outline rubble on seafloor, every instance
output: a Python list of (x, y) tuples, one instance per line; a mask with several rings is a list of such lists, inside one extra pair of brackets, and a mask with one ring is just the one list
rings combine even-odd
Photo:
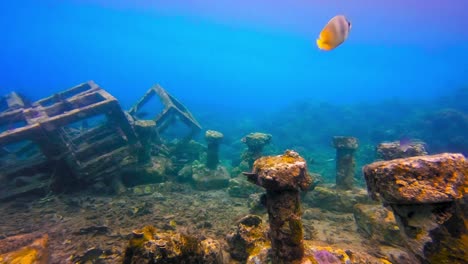
[[(187, 108), (158, 85), (151, 88), (128, 112), (121, 109), (116, 99), (93, 82), (89, 82), (33, 103), (14, 93), (4, 97), (5, 111), (0, 113), (0, 132), (0, 188), (0, 263), (278, 263), (386, 263), (410, 264), (419, 263), (463, 263), (467, 258), (466, 223), (467, 163), (464, 156), (457, 154), (410, 157), (421, 153), (408, 151), (403, 154), (394, 151), (399, 145), (390, 145), (390, 160), (367, 165), (364, 170), (368, 190), (356, 186), (354, 152), (357, 147), (357, 139), (352, 137), (333, 137), (337, 153), (336, 185), (318, 183), (307, 167), (306, 161), (293, 150), (286, 151), (283, 155), (262, 157), (263, 147), (271, 142), (271, 135), (257, 132), (249, 134), (242, 139), (247, 148), (238, 167), (231, 168), (220, 162), (219, 151), (224, 136), (220, 131), (208, 130), (205, 134), (206, 146), (192, 139), (201, 127)], [(179, 119), (190, 130), (183, 138), (174, 142), (165, 142), (160, 135)], [(141, 118), (140, 111), (156, 94), (163, 103), (163, 110), (147, 120)], [(402, 154), (403, 159), (392, 159)]]

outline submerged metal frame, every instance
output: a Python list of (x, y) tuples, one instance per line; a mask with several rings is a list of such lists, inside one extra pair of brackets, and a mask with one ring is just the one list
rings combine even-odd
[(156, 115), (153, 120), (156, 122), (156, 126), (158, 133), (160, 133), (165, 130), (168, 126), (178, 119), (183, 123), (188, 126), (191, 130), (189, 137), (193, 136), (201, 130), (201, 126), (188, 109), (181, 103), (164, 89), (160, 85), (156, 84), (147, 91), (142, 97), (128, 112), (132, 115), (136, 115), (139, 110), (149, 101), (156, 95), (160, 98), (161, 101), (164, 106), (162, 112)]
[[(118, 100), (91, 80), (66, 90), (37, 101), (29, 105), (22, 103), (14, 96), (4, 97), (9, 108), (0, 114), (0, 126), (7, 126), (6, 130), (0, 133), (0, 148), (8, 152), (5, 147), (9, 145), (24, 142), (31, 142), (22, 148), (29, 148), (33, 145), (39, 146), (41, 160), (50, 166), (60, 166), (62, 171), (62, 180), (71, 176), (75, 179), (91, 182), (96, 178), (107, 175), (111, 177), (123, 166), (128, 166), (137, 162), (137, 152), (141, 149), (141, 145), (127, 115), (121, 108)], [(85, 120), (101, 115), (106, 116), (107, 122), (78, 134), (71, 128), (67, 126), (76, 122)], [(11, 178), (22, 176), (25, 170), (21, 166), (21, 160), (13, 162), (19, 166), (10, 166), (2, 169), (1, 173)], [(48, 168), (54, 173), (57, 168)], [(17, 126), (8, 129), (13, 123)], [(35, 163), (29, 163), (31, 167)]]

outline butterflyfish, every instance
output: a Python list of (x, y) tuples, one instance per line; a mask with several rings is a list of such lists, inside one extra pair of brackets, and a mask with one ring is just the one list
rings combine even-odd
[(345, 16), (341, 15), (337, 15), (331, 19), (321, 31), (319, 37), (316, 42), (319, 49), (327, 51), (333, 50), (344, 42), (348, 38), (349, 32), (351, 28), (351, 23)]

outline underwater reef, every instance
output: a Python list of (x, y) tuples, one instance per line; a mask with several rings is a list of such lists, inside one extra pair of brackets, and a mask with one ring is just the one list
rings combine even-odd
[[(465, 158), (468, 122), (465, 106), (455, 104), (450, 96), (430, 108), (420, 108), (425, 102), (410, 104), (396, 101), (344, 107), (327, 104), (297, 103), (274, 115), (254, 122), (234, 122), (198, 119), (179, 101), (158, 85), (152, 87), (127, 111), (106, 91), (91, 81), (35, 102), (29, 102), (16, 93), (2, 97), (0, 147), (0, 263), (344, 263), (409, 263), (465, 263), (468, 258), (468, 218), (466, 205), (468, 197), (468, 162)], [(141, 114), (146, 104), (158, 97), (162, 103), (161, 112)], [(406, 113), (407, 119), (401, 120), (401, 111)], [(399, 137), (411, 138), (408, 143)]]

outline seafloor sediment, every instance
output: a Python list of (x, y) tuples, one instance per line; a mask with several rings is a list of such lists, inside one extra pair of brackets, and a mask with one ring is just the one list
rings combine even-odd
[[(232, 197), (224, 190), (206, 192), (193, 190), (187, 185), (167, 182), (130, 188), (128, 192), (119, 196), (98, 196), (82, 193), (46, 196), (40, 199), (21, 198), (0, 204), (0, 237), (4, 238), (22, 234), (48, 235), (49, 239), (48, 249), (51, 263), (70, 263), (95, 261), (97, 256), (93, 256), (93, 249), (98, 249), (101, 254), (97, 263), (122, 263), (125, 249), (132, 231), (147, 225), (152, 225), (161, 230), (176, 230), (182, 232), (217, 239), (227, 250), (226, 235), (235, 229), (237, 221), (249, 213), (250, 199)], [(368, 253), (371, 260), (374, 256), (376, 263), (382, 263), (376, 259), (386, 256), (383, 252), (389, 250), (388, 246), (376, 244), (359, 235), (352, 213), (342, 213), (310, 207), (303, 203), (303, 220), (305, 232), (305, 239), (318, 246), (331, 246), (356, 252)], [(267, 222), (267, 213), (261, 210), (256, 212)], [(236, 263), (224, 252), (225, 263)]]

